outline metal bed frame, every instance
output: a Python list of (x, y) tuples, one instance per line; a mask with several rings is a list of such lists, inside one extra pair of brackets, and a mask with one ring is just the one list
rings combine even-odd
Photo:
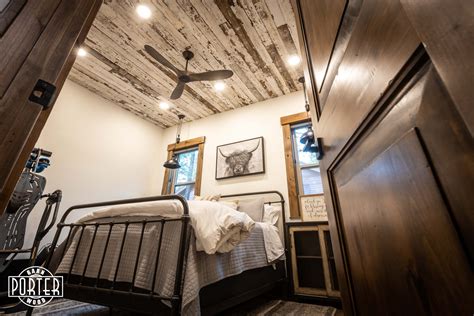
[[(58, 252), (56, 248), (63, 229), (69, 228), (65, 242), (65, 246), (59, 259), (63, 258), (73, 230), (79, 230), (78, 244), (80, 244), (84, 230), (88, 227), (92, 227), (93, 234), (82, 275), (72, 274), (72, 270), (74, 265), (79, 247), (76, 248), (68, 274), (63, 275), (64, 285), (64, 298), (94, 303), (106, 306), (119, 308), (154, 314), (158, 311), (165, 311), (167, 306), (162, 301), (169, 302), (171, 306), (170, 313), (175, 316), (181, 314), (184, 274), (191, 230), (190, 225), (189, 208), (187, 202), (182, 196), (176, 195), (158, 196), (104, 202), (78, 205), (71, 207), (65, 212), (57, 226), (57, 230), (54, 238), (49, 256), (45, 264), (50, 270), (54, 253)], [(66, 219), (73, 211), (114, 205), (158, 201), (164, 200), (177, 200), (183, 205), (183, 215), (178, 218), (156, 218), (132, 221), (128, 220), (108, 222), (76, 223), (66, 223)], [(157, 279), (157, 268), (160, 260), (162, 239), (165, 225), (170, 222), (181, 222), (181, 227), (173, 296), (166, 296), (158, 295), (154, 290)], [(161, 223), (155, 262), (151, 290), (145, 290), (134, 286), (145, 228), (148, 223)], [(130, 224), (141, 224), (141, 231), (133, 274), (132, 282), (127, 284), (125, 289), (123, 282), (116, 282), (122, 257), (122, 253), (127, 235), (127, 231)], [(104, 283), (100, 277), (112, 230), (115, 225), (121, 225), (125, 227), (119, 250), (118, 260), (112, 281)], [(85, 275), (92, 251), (97, 231), (100, 226), (109, 226), (108, 233), (97, 276), (94, 280), (88, 280), (84, 282)], [(265, 202), (265, 204), (280, 203), (282, 207), (282, 213), (283, 227), (285, 222), (284, 199), (282, 194), (277, 191), (264, 191), (238, 194), (222, 195), (221, 199), (244, 196), (278, 194), (279, 200)], [(27, 313), (31, 314), (32, 308)]]

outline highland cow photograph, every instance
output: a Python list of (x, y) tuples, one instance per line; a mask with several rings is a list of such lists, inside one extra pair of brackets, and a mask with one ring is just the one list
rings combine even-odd
[(241, 176), (263, 173), (265, 172), (264, 153), (264, 140), (262, 136), (255, 138), (217, 146), (216, 157), (216, 179), (222, 179)]

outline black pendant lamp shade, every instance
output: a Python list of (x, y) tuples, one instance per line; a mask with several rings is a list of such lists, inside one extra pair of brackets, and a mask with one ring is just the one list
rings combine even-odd
[(177, 155), (175, 154), (173, 154), (172, 158), (166, 161), (163, 165), (165, 168), (172, 169), (177, 169), (181, 167), (178, 161)]
[[(177, 169), (181, 167), (178, 160), (178, 157), (174, 152), (172, 158), (166, 161), (163, 165), (165, 168), (170, 169)], [(182, 124), (182, 120), (183, 120), (185, 116), (181, 114), (178, 115), (179, 121), (179, 123), (177, 128), (177, 132), (175, 146), (180, 142), (180, 136)]]

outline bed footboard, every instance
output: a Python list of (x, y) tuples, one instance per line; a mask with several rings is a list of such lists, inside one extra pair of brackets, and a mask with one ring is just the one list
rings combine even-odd
[[(130, 310), (143, 311), (155, 311), (161, 308), (170, 310), (173, 315), (179, 315), (181, 310), (183, 287), (182, 289), (188, 247), (190, 235), (190, 224), (188, 204), (183, 197), (176, 195), (158, 196), (87, 204), (72, 206), (65, 212), (60, 221), (53, 241), (50, 254), (46, 263), (47, 269), (55, 269), (52, 265), (53, 257), (61, 259), (65, 256), (67, 247), (73, 235), (78, 239), (77, 246), (70, 255), (72, 260), (68, 273), (62, 273), (64, 284), (64, 297), (112, 307), (119, 307)], [(148, 202), (163, 200), (177, 200), (183, 205), (183, 215), (178, 218), (153, 218), (141, 220), (125, 220), (102, 222), (66, 223), (67, 218), (72, 212), (92, 208), (125, 204)], [(177, 255), (173, 294), (168, 296), (158, 294), (154, 289), (158, 278), (157, 274), (159, 262), (163, 255), (162, 247), (164, 227), (173, 223), (180, 223), (179, 249)], [(158, 242), (156, 249), (155, 260), (151, 264), (154, 268), (150, 291), (135, 286), (141, 250), (147, 224), (160, 226)], [(141, 227), (136, 255), (134, 261), (132, 282), (121, 282), (118, 278), (127, 232), (132, 225)], [(119, 246), (118, 257), (111, 281), (110, 276), (105, 283), (101, 276), (112, 232), (118, 226), (124, 229)], [(105, 240), (100, 240), (103, 250), (100, 258), (93, 258), (100, 261), (97, 276), (93, 278), (86, 273), (91, 257), (93, 247), (97, 240), (105, 236)], [(85, 231), (88, 235), (88, 249), (82, 249), (81, 258), (78, 258), (78, 251)], [(67, 236), (63, 244), (63, 249), (57, 248), (60, 235), (67, 230)], [(72, 271), (75, 264), (78, 259), (82, 260), (82, 272)], [(84, 264), (84, 254), (87, 254), (85, 260)], [(98, 232), (102, 233), (100, 238)]]

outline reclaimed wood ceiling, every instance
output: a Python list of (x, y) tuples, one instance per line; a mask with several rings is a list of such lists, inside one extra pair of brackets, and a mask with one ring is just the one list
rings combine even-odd
[[(303, 74), (301, 66), (288, 66), (287, 61), (288, 55), (299, 54), (294, 13), (289, 0), (154, 0), (142, 1), (120, 0), (105, 0), (83, 46), (89, 54), (85, 57), (78, 57), (69, 77), (73, 81), (130, 111), (162, 127), (168, 127), (177, 124), (176, 113), (183, 113), (189, 121), (293, 92), (302, 88), (296, 79)], [(181, 53), (186, 48), (190, 48), (195, 54), (189, 65), (189, 71), (200, 72), (225, 68), (234, 71), (234, 76), (226, 81), (226, 90), (217, 93), (210, 82), (195, 82), (188, 84), (182, 97), (172, 102), (168, 99), (176, 84), (176, 76), (168, 69), (159, 64), (144, 51), (144, 44), (151, 45), (170, 61), (183, 70), (185, 62)], [(146, 4), (152, 9), (152, 18), (145, 20), (138, 17), (135, 11), (137, 4)], [(161, 110), (158, 105), (163, 100), (171, 104), (171, 110)]]

